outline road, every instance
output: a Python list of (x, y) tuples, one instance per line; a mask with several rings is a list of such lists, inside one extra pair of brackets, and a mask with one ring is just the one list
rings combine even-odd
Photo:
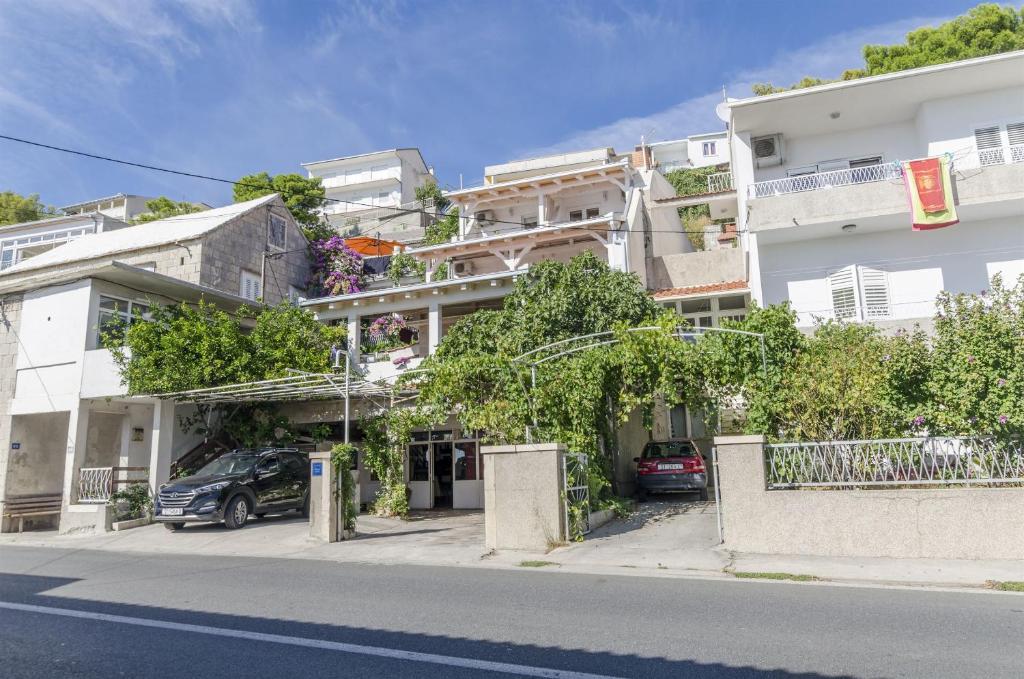
[(523, 676), (581, 678), (585, 676), (757, 678), (884, 677), (1024, 677), (1024, 595), (967, 593), (622, 576), (608, 577), (546, 572), (542, 569), (504, 570), (339, 564), (325, 561), (158, 555), (4, 546), (0, 550), (0, 676), (7, 678), (220, 677), (480, 677)]

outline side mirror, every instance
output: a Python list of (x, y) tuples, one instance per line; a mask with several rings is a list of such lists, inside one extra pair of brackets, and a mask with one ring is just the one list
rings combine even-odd
[(634, 457), (633, 460), (636, 464), (637, 463), (640, 461), (640, 458), (638, 457)]

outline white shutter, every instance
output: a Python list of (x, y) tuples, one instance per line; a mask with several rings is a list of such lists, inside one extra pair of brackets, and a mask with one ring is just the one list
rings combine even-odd
[(1024, 162), (1024, 122), (1013, 123), (1007, 124), (1006, 128), (1011, 157), (1010, 162), (1015, 163)]
[(833, 273), (828, 277), (831, 293), (834, 317), (838, 320), (856, 319), (858, 315), (857, 292), (855, 266), (850, 266)]
[(981, 165), (985, 165), (1002, 164), (1004, 161), (1003, 156), (1001, 132), (999, 126), (991, 126), (983, 128), (976, 128), (974, 132), (976, 147), (978, 151), (979, 161)]
[(240, 295), (246, 299), (254, 301), (262, 296), (262, 292), (259, 277), (255, 274), (244, 270), (241, 272), (240, 289)]
[(891, 315), (888, 279), (887, 272), (866, 267), (858, 267), (865, 319), (886, 318)]

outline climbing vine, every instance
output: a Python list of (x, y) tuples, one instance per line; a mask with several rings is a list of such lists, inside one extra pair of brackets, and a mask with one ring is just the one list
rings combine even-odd
[(352, 477), (352, 469), (354, 457), (357, 453), (356, 448), (352, 445), (345, 442), (334, 445), (331, 451), (331, 462), (338, 480), (337, 488), (335, 492), (335, 498), (341, 501), (343, 508), (343, 529), (347, 531), (354, 531), (356, 527), (356, 520), (358, 513), (358, 506), (355, 494), (355, 483)]

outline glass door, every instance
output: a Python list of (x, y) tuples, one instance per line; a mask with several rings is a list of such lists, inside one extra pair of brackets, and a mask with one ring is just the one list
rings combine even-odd
[(462, 440), (454, 442), (454, 464), (453, 507), (461, 509), (483, 508), (483, 477), (481, 465), (482, 459), (479, 450), (479, 446), (477, 440)]
[(453, 444), (449, 442), (433, 442), (432, 447), (433, 469), (433, 508), (453, 508)]

